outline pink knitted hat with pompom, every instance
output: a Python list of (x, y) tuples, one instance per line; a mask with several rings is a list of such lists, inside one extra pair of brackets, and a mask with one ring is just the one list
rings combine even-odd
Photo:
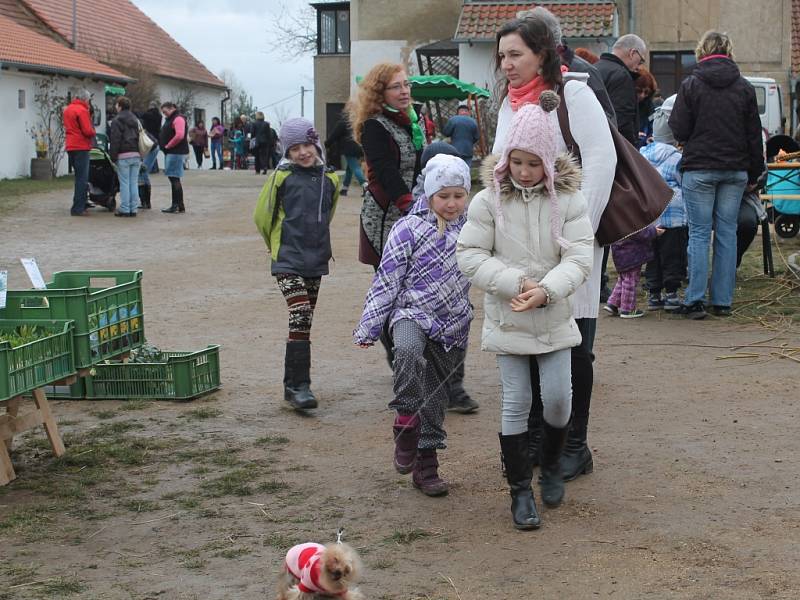
[(557, 143), (559, 126), (557, 117), (554, 113), (560, 102), (559, 96), (550, 90), (541, 93), (539, 104), (527, 104), (521, 107), (514, 113), (500, 158), (494, 169), (495, 199), (499, 223), (502, 228), (502, 209), (500, 197), (500, 185), (506, 176), (510, 177), (509, 168), (509, 155), (514, 150), (520, 150), (538, 156), (542, 161), (544, 169), (544, 183), (550, 199), (550, 223), (553, 239), (566, 249), (570, 244), (561, 234), (561, 222), (557, 196), (555, 190), (555, 163), (558, 147)]

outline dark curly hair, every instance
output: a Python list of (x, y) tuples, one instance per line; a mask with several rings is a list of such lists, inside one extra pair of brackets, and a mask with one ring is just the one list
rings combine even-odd
[(501, 60), (499, 56), (499, 44), (501, 39), (510, 34), (517, 33), (532, 52), (540, 56), (542, 63), (542, 76), (547, 83), (555, 85), (562, 83), (561, 66), (561, 61), (556, 49), (556, 44), (549, 26), (534, 14), (530, 14), (524, 18), (512, 20), (501, 27), (496, 34), (494, 65), (497, 80), (496, 87), (496, 93), (499, 99), (503, 100), (507, 94), (508, 82), (501, 69)]

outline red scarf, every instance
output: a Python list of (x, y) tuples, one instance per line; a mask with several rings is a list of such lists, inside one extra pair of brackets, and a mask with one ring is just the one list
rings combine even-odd
[[(544, 81), (542, 75), (538, 75), (528, 83), (520, 87), (515, 88), (508, 84), (508, 97), (513, 111), (517, 111), (522, 106), (529, 103), (538, 104), (540, 95), (544, 90), (552, 90), (553, 86)], [(568, 71), (568, 67), (562, 64), (561, 69), (562, 74)]]

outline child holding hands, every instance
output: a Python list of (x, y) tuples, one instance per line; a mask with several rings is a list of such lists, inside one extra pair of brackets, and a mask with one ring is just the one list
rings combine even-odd
[(484, 173), (485, 189), (473, 198), (459, 241), (456, 260), (470, 282), (485, 290), (482, 350), (496, 352), (502, 386), (500, 442), (512, 499), (513, 525), (518, 529), (538, 529), (540, 522), (531, 485), (533, 468), (529, 448), (528, 417), (532, 400), (531, 365), (538, 364), (545, 430), (541, 450), (541, 489), (544, 503), (555, 507), (563, 500), (564, 486), (559, 459), (565, 442), (571, 410), (571, 347), (580, 344), (581, 336), (574, 321), (569, 298), (589, 276), (593, 259), (593, 230), (587, 215), (587, 205), (580, 191), (581, 170), (568, 155), (556, 156), (558, 123), (553, 112), (560, 102), (557, 95), (549, 91), (542, 92), (539, 105), (524, 105), (514, 114), (504, 151), (495, 164), (488, 163)]
[(310, 369), (311, 355), (310, 332), (322, 278), (329, 273), (328, 264), (332, 256), (329, 225), (333, 217), (338, 199), (338, 177), (334, 172), (326, 170), (318, 134), (310, 121), (300, 118), (286, 120), (281, 129), (280, 137), (286, 149), (284, 161), (269, 176), (260, 195), (254, 215), (254, 219), (271, 255), (271, 271), (286, 301), (289, 312), (289, 333), (285, 351), (284, 398), (296, 410), (303, 411), (317, 407), (317, 400), (310, 388)]
[(455, 252), (458, 236), (465, 221), (464, 212), (471, 184), (469, 169), (464, 161), (454, 156), (437, 155), (430, 160), (425, 169), (424, 195), (417, 200), (409, 214), (399, 219), (391, 230), (377, 271), (367, 296), (361, 320), (354, 332), (354, 343), (362, 347), (373, 345), (388, 322), (394, 345), (394, 397), (388, 406), (397, 412), (393, 427), (395, 441), (394, 466), (402, 475), (413, 471), (413, 485), (426, 495), (439, 496), (447, 493), (448, 485), (438, 474), (438, 451), (445, 448), (446, 433), (443, 426), (448, 399), (447, 380), (463, 361), (473, 311), (468, 297), (469, 285), (456, 264)]

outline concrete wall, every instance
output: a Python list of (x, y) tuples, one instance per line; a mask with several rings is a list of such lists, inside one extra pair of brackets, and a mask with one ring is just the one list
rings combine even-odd
[[(791, 61), (791, 0), (773, 0), (758, 2), (750, 0), (635, 0), (634, 31), (646, 41), (650, 49), (657, 51), (694, 50), (699, 39), (706, 30), (715, 29), (728, 32), (734, 43), (734, 54), (743, 74), (774, 78), (782, 88), (784, 99), (784, 107), (788, 107), (789, 97)], [(628, 0), (618, 0), (621, 33), (628, 33), (627, 8)], [(789, 117), (789, 111), (785, 109), (785, 116)]]
[(493, 64), (495, 44), (491, 42), (471, 44), (463, 43), (459, 44), (459, 77), (462, 81), (486, 88), (492, 91), (495, 84), (495, 78)]
[[(50, 76), (19, 72), (14, 70), (2, 70), (0, 74), (0, 114), (4, 114), (3, 123), (3, 134), (4, 140), (3, 149), (0, 153), (0, 179), (9, 178), (26, 177), (30, 175), (30, 159), (36, 156), (35, 143), (29, 132), (30, 128), (39, 127), (35, 97), (38, 80)], [(93, 95), (93, 103), (100, 113), (100, 124), (96, 128), (98, 132), (105, 132), (105, 118), (104, 83), (100, 82), (68, 77), (57, 78), (58, 93), (66, 95), (71, 88), (77, 86), (87, 88)], [(25, 108), (20, 109), (18, 104), (19, 90), (25, 90)], [(59, 176), (67, 172), (66, 154), (59, 167)]]
[(458, 0), (351, 0), (351, 39), (356, 40), (406, 40), (415, 47), (423, 43), (452, 38), (455, 32), (463, 2)]
[(326, 107), (327, 103), (346, 103), (350, 94), (351, 83), (354, 79), (351, 75), (350, 63), (351, 55), (316, 55), (314, 59), (314, 110), (315, 126), (323, 139), (327, 137), (328, 133), (327, 114)]
[[(211, 119), (216, 116), (221, 118), (221, 101), (225, 94), (222, 90), (200, 85), (194, 85), (164, 78), (160, 78), (157, 85), (157, 95), (160, 102), (173, 101), (184, 95), (186, 86), (190, 86), (194, 94), (194, 107), (205, 110), (206, 129), (210, 126)], [(193, 114), (187, 114), (187, 119), (190, 127), (194, 125)], [(204, 160), (203, 169), (209, 169), (212, 163), (210, 159)], [(191, 152), (189, 165), (195, 168), (194, 156)], [(163, 166), (163, 153), (159, 153), (159, 164)]]

